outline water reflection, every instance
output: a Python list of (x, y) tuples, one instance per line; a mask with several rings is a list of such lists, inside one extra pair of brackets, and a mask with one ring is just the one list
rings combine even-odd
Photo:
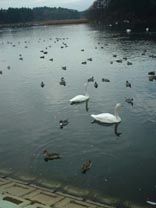
[(106, 126), (104, 127), (110, 126), (114, 126), (114, 134), (119, 137), (122, 133), (123, 132), (118, 132), (118, 128), (120, 124), (120, 123), (111, 124), (103, 123), (95, 120), (91, 123), (94, 124), (95, 123), (101, 126)]
[(84, 101), (79, 103), (71, 103), (71, 105), (81, 105), (85, 104), (85, 109), (87, 113), (89, 111), (89, 107), (88, 106), (89, 100), (86, 100), (88, 101)]

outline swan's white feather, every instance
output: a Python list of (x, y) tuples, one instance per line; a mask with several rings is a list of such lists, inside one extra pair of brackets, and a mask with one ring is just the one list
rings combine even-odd
[(87, 95), (78, 95), (69, 100), (71, 102), (79, 103), (80, 102), (84, 102), (88, 100), (89, 98), (89, 96)]
[(119, 119), (115, 119), (117, 118), (112, 114), (108, 113), (101, 113), (103, 114), (93, 115), (92, 113), (91, 117), (92, 117), (96, 120), (100, 122), (107, 123), (117, 123), (121, 121), (121, 120), (120, 116)]
[(151, 205), (156, 205), (156, 202), (151, 201), (147, 200), (146, 202)]

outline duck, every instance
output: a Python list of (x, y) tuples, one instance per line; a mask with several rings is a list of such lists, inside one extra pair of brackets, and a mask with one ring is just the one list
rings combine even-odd
[(94, 77), (92, 75), (92, 77), (88, 79), (88, 82), (94, 82)]
[(89, 58), (86, 60), (91, 61), (92, 61), (92, 58)]
[(86, 161), (82, 166), (81, 169), (81, 173), (85, 173), (90, 169), (92, 165), (92, 161), (90, 160)]
[(117, 103), (114, 110), (114, 115), (109, 113), (103, 113), (95, 115), (93, 114), (90, 116), (95, 120), (102, 123), (106, 123), (110, 124), (119, 123), (121, 122), (121, 118), (120, 118), (118, 113), (119, 109), (123, 106), (119, 103)]
[(66, 66), (63, 66), (62, 69), (65, 70), (67, 69)]
[(155, 75), (155, 71), (151, 71), (147, 73), (149, 74), (147, 75)]
[(61, 77), (60, 85), (62, 85), (66, 86), (66, 83), (64, 77)]
[(98, 83), (96, 81), (94, 84), (95, 89), (96, 88), (98, 87)]
[(110, 80), (108, 79), (102, 78), (102, 82), (110, 82)]
[(130, 87), (131, 89), (131, 82), (130, 84), (127, 80), (126, 83), (126, 87)]
[(40, 85), (41, 85), (42, 89), (45, 85), (43, 82), (43, 80)]
[(125, 98), (125, 102), (126, 102), (132, 105), (133, 107), (133, 100), (135, 99), (131, 98)]
[(60, 159), (61, 157), (61, 155), (57, 153), (49, 153), (47, 149), (46, 148), (43, 152), (44, 156), (44, 160), (46, 161), (56, 159)]
[(88, 83), (86, 83), (84, 84), (85, 88), (85, 94), (83, 95), (78, 95), (69, 100), (71, 104), (80, 103), (84, 102), (88, 100), (90, 99), (88, 98), (90, 98), (88, 93), (87, 92)]
[(68, 119), (64, 120), (60, 120), (59, 122), (60, 128), (62, 128), (67, 125), (69, 124), (69, 123)]
[(85, 61), (83, 62), (80, 63), (82, 64), (87, 64), (87, 62)]

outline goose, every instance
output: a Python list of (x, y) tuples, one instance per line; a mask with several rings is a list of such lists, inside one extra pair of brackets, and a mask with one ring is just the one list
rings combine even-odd
[(96, 115), (92, 114), (91, 117), (92, 117), (97, 121), (104, 123), (108, 123), (110, 124), (117, 123), (121, 122), (121, 118), (119, 117), (118, 112), (120, 108), (122, 105), (119, 103), (117, 103), (114, 110), (114, 115), (109, 113), (104, 113)]
[(89, 160), (87, 161), (82, 165), (81, 170), (82, 173), (86, 173), (86, 171), (87, 171), (91, 168), (92, 164), (92, 162), (93, 161)]
[(69, 100), (71, 103), (71, 104), (84, 102), (88, 100), (89, 100), (89, 96), (87, 92), (87, 88), (88, 84), (86, 83), (84, 84), (85, 88), (85, 94), (83, 95), (78, 95)]
[(44, 160), (46, 161), (50, 160), (57, 159), (61, 158), (61, 155), (57, 153), (49, 153), (47, 149), (46, 148), (43, 152), (44, 156)]

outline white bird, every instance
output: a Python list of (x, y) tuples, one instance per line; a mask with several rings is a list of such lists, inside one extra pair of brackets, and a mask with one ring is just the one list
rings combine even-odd
[(78, 95), (69, 100), (71, 103), (71, 104), (84, 102), (88, 100), (89, 100), (89, 94), (87, 93), (87, 89), (88, 83), (86, 83), (84, 84), (85, 88), (85, 94), (83, 95)]
[(126, 29), (126, 33), (129, 33), (127, 34), (131, 33), (131, 29)]
[(147, 200), (146, 202), (151, 205), (156, 205), (156, 202), (151, 201)]
[(118, 112), (120, 108), (122, 105), (119, 103), (117, 103), (114, 110), (114, 115), (109, 113), (101, 113), (103, 114), (93, 115), (92, 113), (91, 117), (92, 117), (97, 121), (104, 123), (108, 123), (110, 124), (117, 123), (121, 122), (121, 118), (119, 116)]
[(147, 33), (148, 31), (149, 33), (149, 28), (148, 27), (145, 29)]

